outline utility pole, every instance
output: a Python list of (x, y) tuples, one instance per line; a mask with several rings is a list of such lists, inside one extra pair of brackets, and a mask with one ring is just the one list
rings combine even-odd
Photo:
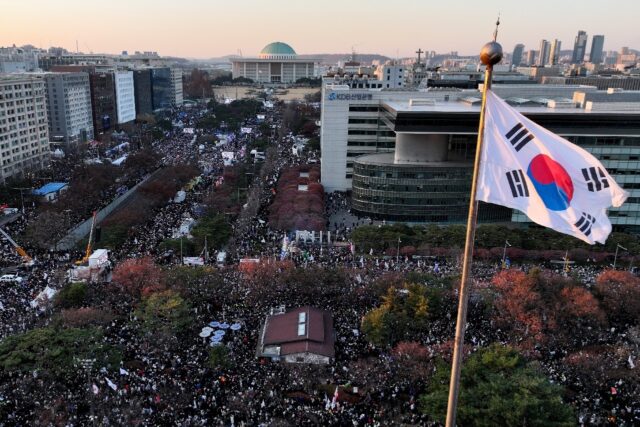
[(401, 241), (400, 237), (398, 237), (397, 243), (397, 247), (396, 264), (400, 263), (399, 262), (399, 249)]
[(23, 190), (29, 190), (32, 188), (28, 187), (14, 187), (16, 188), (12, 188), (12, 189), (21, 191), (20, 192), (21, 198), (22, 213), (24, 214), (25, 212), (24, 199), (23, 194)]

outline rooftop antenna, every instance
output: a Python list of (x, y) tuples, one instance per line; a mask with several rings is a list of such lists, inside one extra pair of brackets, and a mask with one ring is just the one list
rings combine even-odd
[(78, 42), (77, 38), (76, 41), (76, 53), (79, 53)]

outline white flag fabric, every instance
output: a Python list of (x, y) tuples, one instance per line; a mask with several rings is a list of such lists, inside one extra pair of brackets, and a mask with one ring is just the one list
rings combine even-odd
[(120, 375), (129, 375), (129, 372), (123, 368), (122, 367), (119, 369)]
[(109, 387), (113, 389), (115, 391), (117, 391), (117, 385), (110, 380), (109, 378), (105, 377), (105, 379)]
[(628, 193), (620, 188), (597, 159), (585, 150), (536, 124), (519, 113), (488, 89), (485, 117), (484, 138), (476, 197), (480, 200), (520, 210), (534, 222), (562, 233), (574, 236), (590, 244), (597, 242), (604, 243), (612, 230), (606, 211), (610, 206), (619, 207), (628, 198)]

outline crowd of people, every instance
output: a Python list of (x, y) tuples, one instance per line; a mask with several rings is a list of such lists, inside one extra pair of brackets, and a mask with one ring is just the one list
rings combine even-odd
[[(308, 162), (309, 153), (293, 154), (294, 136), (257, 135), (256, 118), (247, 118), (246, 126), (252, 127), (254, 134), (225, 130), (227, 144), (201, 144), (199, 138), (212, 131), (196, 126), (206, 108), (198, 107), (170, 111), (171, 120), (182, 123), (152, 145), (165, 165), (188, 163), (199, 165), (202, 177), (182, 202), (170, 202), (156, 210), (147, 222), (130, 233), (125, 243), (110, 253), (112, 263), (148, 256), (171, 271), (181, 260), (174, 255), (168, 260), (159, 243), (172, 237), (185, 218), (199, 218), (206, 195), (215, 188), (226, 167), (222, 152), (233, 152), (239, 161), (250, 156), (246, 147), (254, 137), (270, 138), (270, 147), (259, 175), (253, 177), (244, 209), (233, 223), (227, 265), (216, 270), (204, 296), (190, 301), (191, 329), (173, 335), (144, 329), (136, 312), (136, 302), (124, 297), (119, 300), (113, 284), (91, 284), (92, 293), (105, 296), (99, 308), (111, 311), (115, 317), (104, 325), (104, 343), (119, 348), (123, 357), (119, 368), (80, 366), (54, 381), (42, 371), (4, 370), (0, 375), (0, 425), (177, 425), (194, 426), (341, 425), (364, 426), (405, 425), (437, 425), (419, 409), (418, 400), (423, 382), (409, 380), (399, 372), (399, 362), (385, 349), (372, 346), (360, 332), (361, 317), (380, 303), (373, 284), (390, 277), (406, 277), (409, 273), (440, 279), (455, 277), (461, 272), (457, 260), (384, 255), (376, 252), (361, 253), (348, 243), (350, 229), (369, 220), (331, 223), (329, 218), (349, 209), (347, 196), (335, 193), (326, 197), (326, 213), (332, 241), (307, 241), (268, 226), (268, 211), (281, 170)], [(279, 305), (290, 307), (309, 305), (332, 312), (336, 331), (335, 358), (329, 366), (288, 365), (257, 359), (255, 350), (266, 314)], [(49, 324), (55, 315), (50, 306), (31, 305), (34, 297), (47, 287), (58, 290), (65, 284), (63, 273), (80, 254), (68, 251), (33, 250), (36, 266), (24, 274), (24, 282), (0, 287), (0, 338)], [(571, 388), (579, 425), (640, 425), (640, 398), (636, 379), (589, 389), (576, 374), (563, 371), (558, 364), (559, 355), (545, 355), (540, 363), (553, 381)], [(472, 294), (467, 340), (475, 348), (505, 339), (487, 317), (480, 315), (481, 293)], [(198, 337), (197, 329), (217, 320), (238, 323), (241, 328), (224, 336), (228, 359), (224, 364), (210, 365), (208, 340)], [(453, 338), (456, 293), (453, 289), (442, 318), (434, 320), (419, 339), (429, 350), (443, 347)], [(299, 293), (284, 290), (277, 281), (295, 267), (318, 273), (319, 284)], [(475, 262), (473, 270), (475, 289), (482, 290), (502, 266)], [(602, 267), (574, 266), (571, 273), (587, 286), (592, 286)], [(267, 276), (254, 277), (236, 267), (239, 259), (258, 258)], [(5, 227), (11, 235), (19, 236), (33, 217), (31, 211)], [(21, 262), (10, 245), (2, 241), (2, 268)], [(340, 283), (325, 283), (315, 268), (341, 272)], [(623, 331), (610, 330), (602, 342), (626, 341), (637, 347)], [(266, 124), (282, 126), (279, 108), (266, 111)], [(194, 133), (185, 133), (182, 128), (195, 128)], [(511, 266), (527, 270), (529, 266)]]

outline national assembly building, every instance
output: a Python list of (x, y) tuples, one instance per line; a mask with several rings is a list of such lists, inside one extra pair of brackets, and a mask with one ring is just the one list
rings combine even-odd
[[(321, 163), (322, 184), (327, 191), (350, 191), (353, 210), (360, 215), (394, 221), (445, 223), (462, 223), (466, 221), (481, 99), (481, 91), (456, 89), (406, 90), (369, 89), (351, 81), (325, 81), (322, 92)], [(599, 159), (619, 184), (630, 193), (629, 200), (619, 208), (611, 209), (609, 215), (616, 229), (640, 230), (640, 93), (612, 89), (603, 91), (591, 86), (567, 85), (563, 86), (503, 84), (493, 86), (492, 90), (531, 120), (587, 150)], [(482, 204), (478, 218), (484, 222), (529, 222), (523, 214), (504, 207)]]
[(302, 78), (314, 78), (317, 60), (297, 58), (299, 57), (290, 45), (280, 42), (273, 42), (264, 47), (257, 57), (238, 57), (232, 59), (232, 75), (234, 79), (240, 77), (250, 79), (256, 83), (267, 84), (287, 84), (294, 83)]

